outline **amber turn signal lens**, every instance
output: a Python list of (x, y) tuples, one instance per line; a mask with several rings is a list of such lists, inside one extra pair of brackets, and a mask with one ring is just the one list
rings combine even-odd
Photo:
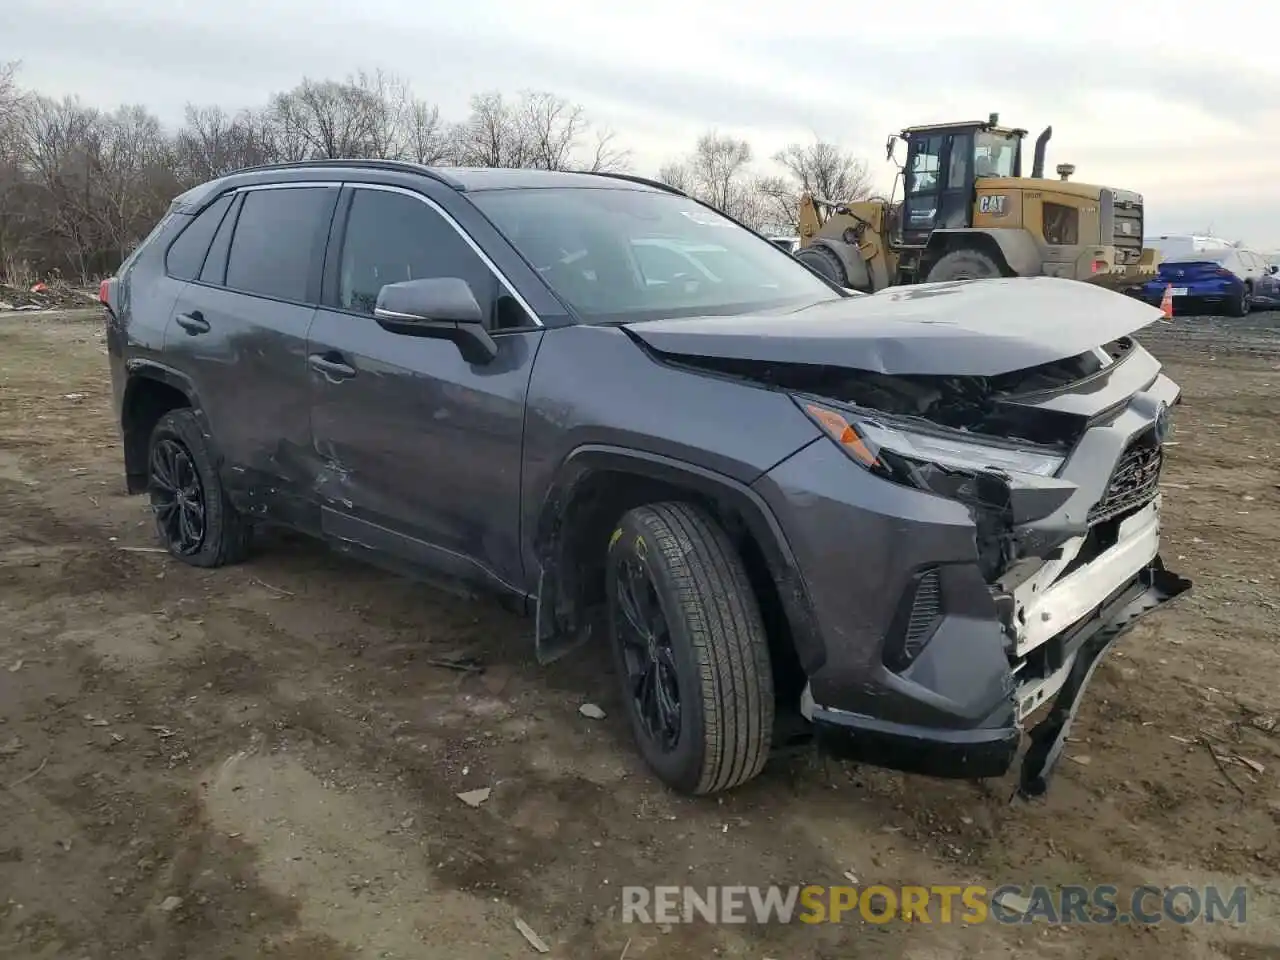
[(820, 424), (856, 459), (868, 467), (879, 467), (879, 461), (848, 421), (837, 412), (814, 404), (806, 404), (806, 411)]

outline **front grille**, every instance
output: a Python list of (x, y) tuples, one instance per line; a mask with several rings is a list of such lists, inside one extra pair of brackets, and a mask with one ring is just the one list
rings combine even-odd
[(1147, 504), (1157, 494), (1164, 452), (1151, 431), (1133, 441), (1125, 451), (1113, 472), (1104, 496), (1088, 512), (1088, 524), (1094, 525), (1120, 516)]
[(1125, 265), (1138, 263), (1141, 259), (1143, 244), (1143, 206), (1139, 203), (1117, 203), (1114, 208), (1112, 244), (1115, 248), (1117, 264)]

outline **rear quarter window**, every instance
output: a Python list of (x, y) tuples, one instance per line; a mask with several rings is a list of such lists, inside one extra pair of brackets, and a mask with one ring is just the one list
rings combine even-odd
[(232, 197), (226, 194), (207, 207), (189, 222), (169, 247), (166, 256), (166, 271), (172, 278), (183, 280), (194, 280), (200, 272), (211, 242), (231, 203)]
[(161, 218), (147, 235), (135, 246), (133, 250), (123, 261), (117, 271), (117, 277), (123, 280), (137, 262), (144, 252), (152, 246), (179, 217), (170, 210)]

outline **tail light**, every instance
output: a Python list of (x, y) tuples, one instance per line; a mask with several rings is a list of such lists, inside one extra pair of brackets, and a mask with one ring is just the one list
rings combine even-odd
[(1213, 272), (1218, 276), (1234, 278), (1234, 273), (1228, 269), (1219, 267)]
[(109, 305), (109, 293), (111, 278), (107, 278), (100, 282), (98, 297), (100, 304), (105, 306)]
[(1092, 273), (1095, 274), (1104, 271), (1108, 269), (1108, 265), (1106, 261), (1096, 260), (1092, 264)]

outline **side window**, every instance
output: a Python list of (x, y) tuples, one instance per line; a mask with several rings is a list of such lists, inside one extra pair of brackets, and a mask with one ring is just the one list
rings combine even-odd
[(935, 191), (938, 187), (938, 180), (940, 173), (940, 159), (945, 138), (939, 135), (920, 139), (914, 142), (906, 182), (906, 192), (910, 194)]
[(973, 150), (972, 142), (970, 136), (965, 134), (959, 134), (951, 136), (951, 149), (948, 170), (947, 185), (948, 189), (958, 189), (966, 187), (970, 178), (970, 167), (969, 163)]
[(382, 286), (411, 279), (458, 277), (468, 282), (492, 329), (522, 326), (531, 323), (521, 307), (504, 289), (492, 271), (450, 223), (425, 202), (403, 194), (371, 189), (357, 189), (352, 196), (339, 265), (338, 305), (346, 310), (372, 314)]
[(227, 262), (231, 241), (243, 195), (236, 195), (231, 207), (226, 214), (214, 237), (199, 277), (200, 282), (221, 286), (225, 282)]
[(308, 299), (309, 282), (319, 259), (328, 218), (337, 190), (323, 187), (301, 187), (256, 190), (245, 192), (228, 258), (225, 286), (234, 290), (303, 303)]
[(1042, 206), (1042, 230), (1046, 242), (1053, 245), (1074, 245), (1078, 244), (1079, 226), (1079, 208), (1051, 202), (1044, 202)]
[(187, 281), (195, 279), (200, 272), (212, 239), (231, 203), (232, 197), (228, 194), (218, 199), (193, 219), (170, 245), (167, 251), (165, 263), (167, 273), (174, 278)]

